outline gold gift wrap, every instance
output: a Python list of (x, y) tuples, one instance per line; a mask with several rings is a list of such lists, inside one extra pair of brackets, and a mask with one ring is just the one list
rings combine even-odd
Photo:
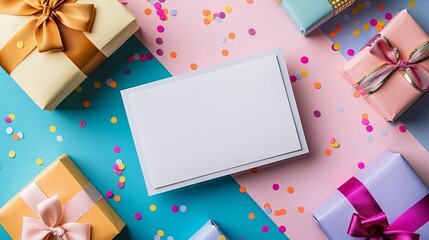
[[(63, 205), (71, 199), (86, 186), (90, 184), (88, 180), (67, 155), (64, 154), (55, 161), (37, 176), (33, 181), (43, 192), (48, 197), (57, 195)], [(103, 197), (81, 217), (75, 222), (90, 224), (90, 237), (94, 240), (101, 240), (112, 239), (125, 227), (125, 223), (107, 202)], [(24, 190), (31, 184), (29, 184), (4, 205), (0, 210), (0, 223), (8, 233), (12, 239), (20, 239), (24, 216), (38, 218), (38, 217), (22, 198), (20, 194)]]
[[(93, 19), (90, 23), (91, 27), (82, 31), (78, 31), (67, 27), (61, 23), (57, 23), (61, 37), (51, 38), (52, 34), (52, 26), (47, 32), (44, 25), (40, 27), (47, 33), (44, 37), (40, 37), (40, 29), (36, 29), (38, 25), (37, 20), (47, 12), (55, 11), (49, 8), (42, 7), (43, 9), (33, 15), (25, 16), (25, 14), (0, 14), (0, 63), (2, 67), (40, 108), (52, 111), (104, 60), (120, 47), (123, 43), (137, 31), (138, 25), (133, 15), (117, 0), (64, 0), (68, 5), (75, 4), (94, 4)], [(38, 42), (40, 38), (47, 44), (53, 46), (54, 51), (44, 51), (44, 46)], [(34, 26), (34, 31), (24, 31), (32, 22)], [(64, 9), (64, 12), (75, 14), (75, 10)], [(64, 49), (55, 45), (58, 40), (61, 44), (61, 39)], [(60, 0), (44, 0), (44, 2), (57, 2)], [(29, 54), (25, 53), (23, 58), (21, 52), (26, 50)], [(6, 12), (4, 7), (0, 12)], [(36, 40), (38, 45), (34, 48)], [(30, 0), (36, 2), (42, 0)], [(79, 21), (73, 25), (79, 25)], [(67, 49), (74, 49), (73, 52)], [(89, 51), (85, 50), (90, 47)], [(52, 21), (48, 25), (52, 25)]]

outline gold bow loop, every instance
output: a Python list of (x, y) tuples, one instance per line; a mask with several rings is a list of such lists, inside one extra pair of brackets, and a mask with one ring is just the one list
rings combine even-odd
[(76, 0), (0, 0), (0, 14), (16, 15), (21, 16), (35, 16), (35, 18), (29, 22), (34, 22), (35, 39), (39, 52), (58, 51), (63, 51), (64, 48), (61, 37), (61, 32), (59, 26), (61, 24), (71, 29), (83, 32), (88, 32), (90, 31), (95, 18), (95, 8), (94, 4), (80, 3), (76, 3)]

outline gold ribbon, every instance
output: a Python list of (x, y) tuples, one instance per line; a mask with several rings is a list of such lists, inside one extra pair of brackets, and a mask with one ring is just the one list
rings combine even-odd
[(334, 15), (336, 15), (348, 7), (352, 5), (355, 1), (356, 0), (328, 0), (329, 4), (331, 5), (333, 10), (334, 10)]
[(85, 75), (89, 75), (106, 57), (86, 36), (83, 32), (90, 32), (95, 16), (95, 9), (94, 4), (76, 3), (76, 0), (0, 0), (0, 14), (23, 16), (34, 16), (35, 18), (31, 20), (22, 27), (6, 44), (0, 51), (0, 64), (9, 74), (37, 47), (40, 52), (62, 51)]

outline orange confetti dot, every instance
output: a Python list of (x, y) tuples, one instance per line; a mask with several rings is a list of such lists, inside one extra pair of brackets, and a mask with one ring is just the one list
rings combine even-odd
[(225, 49), (223, 50), (222, 51), (222, 55), (224, 56), (228, 56), (229, 55), (229, 51)]
[(97, 89), (101, 87), (101, 83), (97, 81), (93, 83), (93, 87)]
[(335, 38), (336, 36), (336, 32), (335, 31), (331, 31), (329, 34), (331, 38)]
[(353, 94), (353, 95), (355, 98), (359, 98), (360, 97), (360, 93), (357, 91), (356, 90)]
[(271, 204), (269, 203), (265, 203), (264, 206), (264, 208), (270, 208), (271, 206)]
[(13, 140), (17, 141), (21, 138), (16, 134), (13, 134), (12, 136)]
[(171, 52), (170, 55), (171, 58), (175, 59), (177, 57), (177, 53), (175, 52)]
[(204, 19), (204, 24), (209, 25), (211, 21), (207, 18)]
[(299, 213), (303, 213), (305, 210), (303, 206), (299, 206), (297, 210), (298, 210)]
[(379, 25), (378, 24), (375, 28), (376, 31), (380, 32), (383, 28), (383, 26)]
[(359, 11), (358, 8), (352, 8), (352, 11), (351, 9), (352, 14), (356, 15), (356, 13), (357, 15)]
[(163, 9), (164, 13), (164, 14), (168, 14), (168, 12), (169, 12), (167, 8), (165, 8)]
[(332, 150), (330, 149), (325, 149), (324, 153), (326, 154), (324, 155), (330, 156), (332, 154)]
[(368, 119), (369, 117), (370, 116), (366, 113), (363, 113), (362, 116), (363, 119)]
[(208, 16), (211, 14), (211, 11), (206, 9), (207, 10), (203, 10), (202, 14), (207, 17)]
[(149, 8), (146, 8), (144, 12), (146, 15), (150, 15), (152, 12), (153, 11)]
[(239, 189), (239, 190), (241, 193), (245, 193), (247, 189), (246, 188), (245, 186), (241, 186)]
[(80, 92), (82, 91), (82, 87), (81, 86), (77, 86), (79, 87), (76, 87), (75, 91), (79, 93)]
[(83, 103), (83, 105), (85, 108), (89, 108), (90, 106), (90, 101), (89, 100), (85, 100)]
[(282, 208), (284, 209), (280, 209), (280, 214), (282, 215), (286, 215), (287, 212), (286, 209)]
[(379, 11), (383, 11), (385, 8), (384, 4), (379, 4), (377, 7), (377, 8)]
[(257, 173), (258, 171), (258, 169), (256, 168), (252, 168), (251, 171), (253, 173)]
[(111, 89), (112, 88), (116, 88), (117, 86), (117, 82), (115, 81), (111, 81), (110, 84)]
[(122, 199), (121, 198), (119, 195), (115, 195), (114, 197), (114, 201), (117, 202), (118, 202)]
[(191, 70), (196, 70), (197, 68), (197, 64), (196, 63), (192, 63), (190, 66)]
[(234, 32), (230, 32), (228, 35), (229, 38), (231, 39), (235, 39), (236, 36)]
[(320, 89), (321, 87), (321, 83), (319, 82), (315, 82), (314, 85), (315, 90), (316, 89)]
[(280, 214), (281, 216), (280, 211), (276, 210), (274, 213), (275, 216), (280, 216)]
[(290, 186), (288, 187), (287, 188), (287, 192), (291, 194), (294, 193), (294, 187)]
[(252, 0), (247, 0), (248, 5), (249, 4), (253, 4), (254, 1)]
[(338, 33), (342, 32), (342, 26), (341, 25), (337, 25), (335, 28), (335, 31)]
[(255, 214), (252, 212), (248, 214), (248, 218), (251, 220), (255, 219)]

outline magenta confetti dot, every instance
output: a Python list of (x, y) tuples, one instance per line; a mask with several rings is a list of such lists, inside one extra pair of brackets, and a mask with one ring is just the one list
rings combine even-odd
[(319, 110), (315, 110), (313, 113), (314, 117), (318, 118), (321, 117), (321, 112)]
[(219, 13), (214, 13), (213, 16), (214, 18), (219, 17)]
[(154, 8), (156, 9), (160, 9), (162, 7), (161, 3), (157, 2), (154, 4)]
[(158, 0), (159, 2), (164, 3), (166, 1), (164, 0)]
[(146, 55), (144, 54), (140, 54), (140, 61), (142, 61), (142, 62), (146, 60)]
[(162, 56), (163, 54), (163, 50), (161, 49), (157, 49), (156, 51), (157, 55)]
[(157, 13), (158, 17), (159, 16), (165, 15), (164, 11), (162, 9), (158, 9), (156, 13)]
[(161, 37), (157, 37), (155, 41), (158, 45), (162, 45), (163, 43), (163, 39)]
[(87, 124), (86, 121), (81, 121), (80, 120), (79, 125), (81, 128), (85, 128)]
[(12, 121), (12, 119), (8, 116), (4, 118), (4, 121), (7, 123), (11, 123)]
[(279, 184), (276, 183), (272, 185), (272, 187), (274, 191), (278, 191), (280, 187)]
[(390, 12), (385, 14), (385, 19), (387, 20), (391, 20), (393, 16), (392, 15)]
[(137, 220), (141, 220), (142, 218), (142, 214), (140, 213), (136, 213), (135, 216), (136, 221)]
[(378, 22), (377, 21), (376, 19), (371, 19), (370, 21), (370, 25), (374, 27), (375, 26), (376, 26)]
[(165, 29), (164, 28), (162, 25), (158, 25), (157, 27), (157, 31), (161, 33), (164, 32)]
[(362, 124), (366, 126), (367, 125), (369, 124), (369, 120), (365, 118), (366, 119), (362, 119), (361, 122)]
[(153, 59), (153, 54), (150, 53), (146, 55), (146, 59), (150, 61), (151, 60)]
[(176, 212), (175, 213), (179, 211), (179, 207), (177, 205), (173, 205), (175, 206), (172, 206), (172, 212)]
[(113, 192), (110, 190), (108, 190), (105, 195), (106, 195), (107, 198), (109, 198), (113, 197)]
[(400, 125), (402, 126), (398, 126), (400, 127), (398, 128), (401, 133), (407, 132), (406, 131), (406, 127), (404, 125)]
[(221, 12), (219, 12), (218, 16), (222, 19), (224, 19), (226, 15), (225, 14), (222, 10)]
[(118, 188), (120, 189), (124, 188), (124, 183), (120, 182), (118, 182), (117, 185)]
[(297, 77), (295, 75), (291, 75), (293, 76), (290, 76), (290, 81), (293, 83), (297, 81)]
[(167, 17), (164, 13), (164, 15), (161, 15), (159, 16), (160, 20), (164, 20), (163, 21), (167, 19)]
[(123, 4), (127, 4), (129, 2), (126, 0), (121, 0), (120, 2)]
[(354, 56), (355, 53), (353, 49), (349, 49), (348, 48), (347, 53), (349, 56)]
[(256, 33), (255, 29), (251, 28), (248, 30), (248, 34), (252, 36), (256, 34)]
[(359, 169), (361, 169), (365, 168), (365, 163), (363, 162), (359, 162), (357, 165)]
[(263, 226), (262, 227), (262, 232), (267, 233), (269, 231), (269, 227), (265, 225)]
[(125, 75), (129, 75), (131, 72), (131, 70), (129, 69), (125, 69), (124, 72)]
[(134, 62), (134, 57), (132, 56), (128, 56), (128, 62)]
[(123, 172), (122, 170), (117, 170), (116, 173), (116, 175), (121, 176)]
[(118, 146), (115, 146), (113, 149), (113, 150), (115, 153), (119, 153), (121, 150), (122, 149)]
[(302, 58), (301, 56), (301, 61), (303, 64), (307, 64), (309, 61), (308, 57), (307, 56), (303, 56)]
[(372, 132), (373, 131), (373, 127), (371, 125), (367, 125), (369, 126), (366, 126), (366, 131), (368, 132)]
[(279, 232), (283, 233), (286, 232), (286, 227), (282, 225), (278, 227)]
[(117, 164), (114, 164), (113, 167), (113, 169), (115, 172), (119, 170), (119, 168)]

